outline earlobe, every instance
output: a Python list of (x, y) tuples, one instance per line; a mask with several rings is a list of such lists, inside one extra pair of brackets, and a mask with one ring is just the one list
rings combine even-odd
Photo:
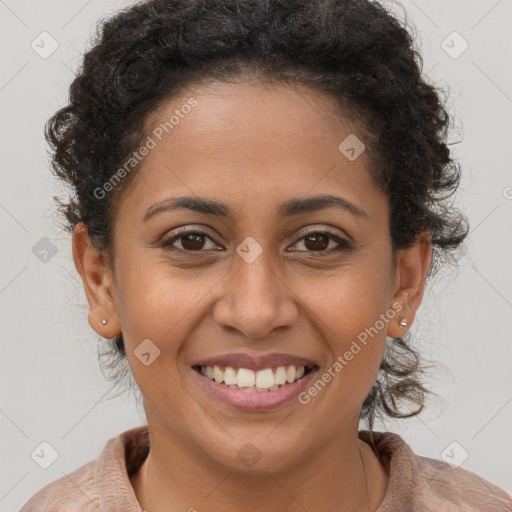
[(108, 254), (104, 252), (99, 252), (92, 244), (85, 224), (81, 222), (76, 225), (73, 235), (72, 246), (74, 264), (82, 279), (85, 292), (89, 305), (88, 321), (92, 328), (103, 337), (109, 339), (113, 338), (121, 332), (115, 300), (112, 291), (113, 285), (111, 272), (109, 267)]
[(390, 322), (388, 329), (388, 335), (395, 338), (403, 336), (412, 325), (416, 312), (420, 305), (423, 297), (427, 276), (429, 271), (432, 259), (432, 251), (431, 236), (429, 232), (418, 237), (417, 241), (413, 246), (403, 249), (397, 250), (397, 259), (395, 279), (393, 286), (393, 295), (392, 302), (401, 304), (401, 310), (396, 315), (393, 322)]

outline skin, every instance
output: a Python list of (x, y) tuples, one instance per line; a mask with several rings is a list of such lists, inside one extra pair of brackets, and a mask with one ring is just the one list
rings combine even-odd
[[(115, 219), (115, 259), (113, 269), (107, 253), (101, 254), (91, 246), (84, 224), (77, 225), (73, 238), (73, 256), (90, 304), (89, 323), (98, 334), (110, 339), (123, 332), (128, 360), (135, 380), (142, 393), (150, 432), (151, 452), (131, 482), (140, 505), (150, 512), (196, 509), (202, 511), (323, 511), (376, 510), (384, 497), (389, 477), (388, 467), (379, 461), (369, 445), (357, 439), (360, 406), (373, 385), (382, 358), (386, 336), (399, 337), (409, 329), (398, 324), (405, 317), (410, 327), (422, 299), (427, 272), (431, 262), (431, 242), (427, 234), (408, 249), (398, 250), (393, 264), (387, 198), (369, 172), (370, 161), (366, 152), (350, 162), (337, 147), (351, 132), (364, 141), (364, 134), (348, 120), (330, 96), (304, 87), (248, 82), (233, 84), (209, 83), (190, 87), (184, 94), (168, 101), (146, 121), (149, 129), (168, 119), (191, 96), (199, 103), (140, 163), (137, 179), (122, 196)], [(201, 358), (233, 352), (282, 352), (314, 359), (323, 374), (365, 329), (396, 303), (403, 309), (306, 405), (295, 401), (271, 411), (241, 411), (212, 398), (202, 389), (191, 366)], [(149, 207), (170, 196), (199, 196), (223, 202), (234, 212), (231, 219), (184, 209), (162, 212), (145, 222), (141, 220)], [(344, 208), (332, 207), (287, 218), (277, 215), (277, 207), (288, 199), (333, 193), (350, 201), (367, 214), (360, 218)], [(329, 252), (340, 245), (332, 239), (319, 251), (304, 238), (304, 228), (331, 233), (352, 243), (352, 251)], [(211, 234), (195, 243), (183, 238), (174, 241), (175, 253), (159, 244), (164, 237), (170, 238), (179, 225), (205, 229)], [(235, 250), (248, 235), (254, 238), (264, 250), (256, 260), (248, 264)], [(161, 352), (149, 366), (142, 365), (133, 352), (148, 337)], [(238, 459), (237, 452), (250, 441), (263, 455), (253, 467), (247, 467)]]

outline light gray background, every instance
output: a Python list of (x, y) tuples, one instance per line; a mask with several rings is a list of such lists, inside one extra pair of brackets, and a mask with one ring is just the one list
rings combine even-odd
[[(107, 440), (129, 428), (146, 423), (143, 412), (129, 393), (117, 397), (98, 369), (96, 335), (88, 325), (85, 293), (72, 263), (70, 237), (59, 229), (51, 196), (60, 192), (50, 176), (42, 127), (49, 116), (65, 104), (67, 90), (98, 19), (132, 3), (109, 0), (0, 1), (0, 49), (1, 162), (0, 215), (2, 234), (2, 263), (0, 267), (0, 300), (2, 345), (0, 417), (1, 441), (0, 512), (17, 511), (38, 489), (97, 457)], [(467, 253), (458, 270), (447, 269), (427, 294), (412, 330), (425, 357), (441, 362), (430, 375), (430, 385), (445, 401), (430, 401), (425, 412), (413, 420), (389, 421), (377, 428), (396, 432), (411, 444), (416, 453), (439, 460), (446, 449), (460, 462), (469, 453), (462, 465), (512, 493), (512, 435), (512, 374), (512, 275), (509, 268), (512, 260), (512, 198), (511, 152), (512, 69), (510, 65), (512, 0), (407, 0), (402, 3), (415, 26), (424, 57), (424, 72), (435, 82), (450, 90), (449, 107), (456, 112), (451, 139), (463, 141), (453, 148), (464, 169), (459, 205), (467, 211), (472, 229)], [(51, 444), (60, 455), (48, 469), (41, 469), (30, 456), (43, 440)], [(30, 47), (45, 30), (58, 42), (57, 51), (44, 59)], [(45, 264), (32, 253), (33, 246), (45, 236), (59, 249)], [(468, 42), (469, 48), (456, 59), (447, 54), (440, 45), (452, 46), (451, 53), (460, 51), (462, 42), (454, 30)]]

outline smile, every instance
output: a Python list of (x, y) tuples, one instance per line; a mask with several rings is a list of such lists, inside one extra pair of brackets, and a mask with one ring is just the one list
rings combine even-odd
[(302, 391), (308, 387), (319, 370), (319, 366), (299, 366), (291, 365), (272, 367), (262, 367), (258, 370), (232, 366), (206, 365), (194, 365), (191, 372), (196, 376), (199, 388), (215, 401), (237, 409), (251, 411), (258, 411), (274, 409), (295, 402)]
[(299, 366), (291, 365), (287, 366), (269, 367), (256, 371), (246, 368), (236, 368), (229, 366), (224, 367), (216, 365), (210, 366), (197, 365), (193, 368), (209, 379), (219, 384), (235, 389), (251, 392), (263, 392), (274, 391), (282, 387), (298, 381), (316, 367), (313, 366)]

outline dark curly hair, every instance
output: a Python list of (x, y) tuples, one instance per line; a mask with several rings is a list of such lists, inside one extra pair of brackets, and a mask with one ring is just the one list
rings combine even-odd
[[(108, 181), (145, 138), (145, 121), (159, 106), (191, 85), (211, 81), (232, 82), (252, 79), (306, 86), (331, 95), (351, 119), (360, 123), (371, 162), (371, 171), (390, 201), (390, 228), (393, 250), (411, 246), (425, 231), (432, 234), (433, 259), (427, 277), (431, 277), (448, 260), (455, 261), (454, 254), (468, 234), (467, 218), (454, 207), (452, 198), (460, 182), (460, 165), (451, 158), (447, 140), (449, 117), (438, 90), (422, 76), (423, 60), (414, 43), (407, 21), (402, 21), (388, 8), (371, 0), (151, 0), (135, 4), (99, 22), (93, 45), (85, 54), (80, 69), (70, 87), (69, 104), (55, 113), (46, 126), (45, 135), (52, 149), (52, 172), (71, 186), (74, 195), (66, 201), (57, 200), (70, 233), (79, 221), (86, 225), (94, 247), (109, 252), (112, 266), (114, 261), (113, 230), (117, 203), (138, 173), (134, 169), (106, 199), (98, 199), (94, 191)], [(361, 407), (361, 418), (367, 418), (371, 431), (376, 414), (399, 418), (416, 415), (422, 410), (428, 389), (423, 386), (419, 374), (423, 372), (417, 352), (410, 346), (410, 334), (389, 340), (376, 382)], [(122, 334), (109, 342), (110, 354), (126, 361)], [(416, 407), (412, 410), (400, 408), (403, 401)]]

